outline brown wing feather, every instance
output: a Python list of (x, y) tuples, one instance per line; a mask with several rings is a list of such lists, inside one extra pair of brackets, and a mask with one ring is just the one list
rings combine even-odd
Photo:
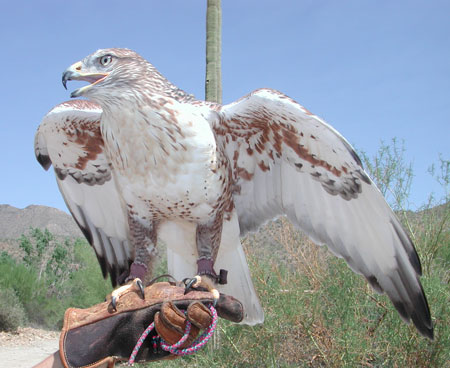
[(128, 270), (129, 264), (134, 257), (128, 238), (128, 226), (112, 174), (112, 168), (104, 153), (104, 144), (100, 130), (100, 122), (101, 110), (98, 105), (84, 100), (72, 100), (63, 103), (52, 109), (44, 118), (36, 133), (35, 142), (35, 151), (37, 159), (46, 170), (53, 165), (60, 190), (70, 211), (86, 238), (95, 250), (98, 259), (104, 276), (111, 275), (111, 281), (115, 287), (121, 273)]

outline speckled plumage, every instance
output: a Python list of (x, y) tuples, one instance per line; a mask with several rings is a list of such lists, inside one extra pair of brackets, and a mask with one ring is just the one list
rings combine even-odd
[(63, 79), (84, 79), (92, 83), (73, 92), (72, 96), (84, 96), (93, 102), (74, 100), (57, 106), (46, 115), (36, 135), (35, 151), (39, 161), (47, 169), (53, 163), (60, 189), (73, 215), (95, 249), (104, 271), (110, 273), (114, 282), (129, 266), (130, 262), (150, 264), (157, 238), (163, 238), (168, 246), (168, 270), (178, 278), (193, 276), (196, 272), (196, 261), (202, 258), (211, 259), (216, 268), (229, 269), (229, 281), (224, 291), (242, 300), (246, 311), (245, 322), (252, 324), (263, 321), (263, 313), (252, 284), (239, 236), (257, 228), (266, 221), (283, 214), (319, 244), (327, 244), (332, 252), (345, 259), (354, 271), (363, 275), (378, 292), (386, 292), (405, 321), (412, 320), (422, 334), (431, 337), (433, 332), (429, 309), (419, 281), (420, 263), (411, 240), (363, 168), (360, 160), (348, 142), (328, 124), (282, 93), (268, 89), (258, 90), (231, 104), (222, 106), (197, 100), (167, 81), (154, 67), (133, 51), (122, 49), (106, 49), (98, 51), (67, 69)]

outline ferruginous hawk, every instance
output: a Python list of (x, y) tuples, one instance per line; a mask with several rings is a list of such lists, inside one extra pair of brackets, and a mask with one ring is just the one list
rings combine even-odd
[(173, 85), (148, 62), (130, 49), (101, 49), (69, 67), (63, 74), (63, 83), (69, 80), (82, 80), (91, 83), (72, 92), (71, 97), (84, 97), (89, 100), (72, 100), (56, 106), (44, 118), (36, 134), (35, 149), (38, 160), (45, 169), (53, 165), (60, 190), (71, 213), (95, 250), (104, 274), (109, 273), (113, 284), (148, 275), (156, 252), (155, 244), (160, 237), (167, 245), (169, 272), (179, 279), (197, 274), (207, 275), (216, 282), (221, 281), (215, 270), (229, 270), (227, 285), (217, 287), (244, 302), (245, 323), (252, 324), (263, 322), (263, 312), (253, 286), (240, 237), (276, 216), (284, 215), (318, 244), (326, 244), (334, 254), (345, 259), (353, 271), (363, 275), (377, 292), (385, 292), (405, 321), (411, 320), (423, 335), (432, 338), (433, 328), (426, 298), (419, 280), (421, 265), (411, 239), (363, 168), (360, 160), (351, 145), (331, 126), (282, 93), (269, 89), (259, 89), (231, 104), (221, 105), (198, 100)]

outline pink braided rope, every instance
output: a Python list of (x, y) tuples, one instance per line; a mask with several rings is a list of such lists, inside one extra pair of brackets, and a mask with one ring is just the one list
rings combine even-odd
[[(190, 347), (179, 350), (178, 348), (186, 341), (189, 335), (191, 329), (191, 325), (190, 321), (187, 321), (185, 330), (184, 334), (180, 340), (176, 343), (172, 345), (168, 345), (162, 338), (160, 344), (162, 349), (176, 355), (183, 356), (191, 355), (195, 353), (205, 345), (210, 339), (217, 325), (218, 318), (217, 313), (214, 307), (210, 304), (209, 308), (213, 316), (213, 320), (210, 326), (205, 330), (203, 334), (196, 339)], [(143, 333), (136, 344), (129, 358), (128, 365), (131, 366), (134, 364), (136, 356), (148, 334), (154, 329), (154, 322), (152, 322)]]
[(130, 356), (128, 363), (129, 366), (133, 366), (135, 361), (136, 356), (142, 345), (144, 341), (148, 335), (154, 328), (154, 322), (152, 322), (142, 334), (135, 346)]

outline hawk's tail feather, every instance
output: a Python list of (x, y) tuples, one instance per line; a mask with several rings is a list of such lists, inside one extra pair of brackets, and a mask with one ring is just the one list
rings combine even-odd
[[(217, 285), (219, 291), (232, 296), (239, 300), (244, 305), (244, 318), (241, 323), (249, 325), (255, 325), (264, 322), (264, 313), (258, 297), (254, 288), (247, 262), (246, 257), (238, 237), (237, 240), (239, 243), (235, 248), (221, 255), (219, 249), (219, 255), (216, 262), (215, 268), (218, 270), (222, 268), (228, 270), (228, 281), (226, 285)], [(225, 246), (225, 244), (222, 244), (221, 249)]]

